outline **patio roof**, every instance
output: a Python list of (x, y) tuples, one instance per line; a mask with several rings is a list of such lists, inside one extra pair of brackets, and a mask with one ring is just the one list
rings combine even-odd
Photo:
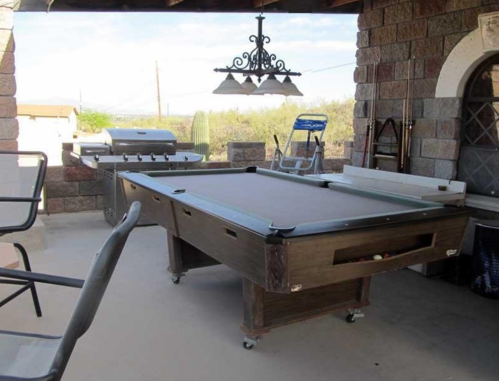
[(57, 0), (53, 1), (47, 0), (20, 0), (14, 9), (21, 11), (46, 11), (49, 3), (51, 11), (146, 11), (169, 12), (260, 12), (263, 3), (266, 12), (297, 13), (360, 13), (362, 9), (362, 1), (358, 0), (244, 0), (120, 0)]
[[(466, 287), (460, 287), (438, 280), (425, 278), (411, 271), (403, 270), (373, 277), (371, 306), (364, 310), (366, 317), (353, 324), (346, 324), (342, 314), (332, 315), (272, 330), (253, 351), (243, 350), (241, 343), (243, 335), (239, 328), (242, 317), (241, 280), (237, 273), (223, 266), (190, 271), (179, 285), (173, 285), (167, 272), (165, 229), (157, 227), (139, 227), (132, 232), (92, 327), (77, 344), (64, 379), (76, 381), (103, 380), (230, 381), (279, 380), (295, 381), (366, 380), (376, 381), (405, 380), (496, 380), (499, 370), (497, 317), (499, 313), (499, 304), (495, 301), (476, 296)], [(84, 278), (92, 258), (111, 231), (100, 212), (43, 216), (47, 239), (47, 249), (29, 252), (34, 271)], [(35, 316), (29, 294), (25, 294), (0, 309), (0, 329), (56, 334), (63, 332), (79, 290), (39, 284), (39, 294), (44, 315), (41, 319)], [(0, 290), (0, 298), (11, 290), (4, 286)]]

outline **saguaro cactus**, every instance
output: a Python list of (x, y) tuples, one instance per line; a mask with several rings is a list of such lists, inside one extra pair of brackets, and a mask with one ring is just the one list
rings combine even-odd
[(204, 156), (204, 160), (207, 161), (209, 158), (209, 126), (208, 117), (206, 113), (202, 111), (197, 111), (194, 117), (191, 132), (191, 138), (195, 145), (194, 150), (195, 152)]

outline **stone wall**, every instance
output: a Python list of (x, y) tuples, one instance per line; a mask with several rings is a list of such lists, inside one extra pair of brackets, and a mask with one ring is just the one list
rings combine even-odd
[[(411, 150), (411, 174), (450, 179), (456, 178), (459, 150), (462, 100), (457, 98), (435, 98), (437, 82), (442, 66), (452, 50), (464, 36), (478, 27), (478, 15), (499, 10), (499, 0), (364, 0), (364, 12), (358, 18), (357, 63), (354, 79), (357, 84), (354, 117), (355, 138), (354, 143), (353, 164), (361, 167), (367, 123), (371, 105), (373, 63), (379, 63), (377, 103), (376, 109), (378, 122), (392, 116), (398, 123), (402, 120), (403, 100), (406, 96), (407, 84), (407, 59), (414, 59), (414, 114), (415, 122)], [(392, 162), (380, 162), (380, 168), (394, 171)]]
[[(65, 143), (63, 147), (62, 156), (63, 166), (48, 166), (45, 182), (45, 208), (47, 213), (77, 212), (95, 210), (103, 209), (103, 171), (92, 169), (81, 164), (80, 160), (70, 155), (73, 148), (72, 143)], [(239, 168), (250, 166), (257, 166), (263, 168), (270, 168), (271, 161), (265, 159), (265, 142), (228, 142), (228, 156), (231, 161), (211, 161), (199, 163), (197, 168), (204, 169)], [(350, 164), (350, 158), (324, 159), (324, 168), (326, 172), (341, 172), (344, 165)], [(178, 150), (188, 151), (193, 148), (193, 143), (178, 143)], [(345, 147), (350, 146), (352, 142), (346, 142)]]
[(16, 90), (16, 84), (14, 75), (15, 69), (14, 52), (13, 21), (13, 4), (12, 0), (2, 0), (0, 4), (0, 150), (17, 150), (18, 124), (16, 119), (17, 109), (15, 96)]
[(103, 208), (103, 176), (102, 171), (98, 171), (85, 166), (80, 163), (80, 160), (71, 156), (72, 147), (72, 143), (63, 144), (62, 159), (64, 165), (48, 167), (45, 182), (45, 205), (48, 213), (74, 212), (94, 210)]

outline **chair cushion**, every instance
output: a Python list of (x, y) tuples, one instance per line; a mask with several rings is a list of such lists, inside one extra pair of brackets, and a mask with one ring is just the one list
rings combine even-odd
[(5, 376), (25, 377), (25, 378), (42, 376), (48, 374), (53, 360), (62, 338), (60, 337), (36, 335), (14, 332), (4, 331), (0, 331), (0, 375)]

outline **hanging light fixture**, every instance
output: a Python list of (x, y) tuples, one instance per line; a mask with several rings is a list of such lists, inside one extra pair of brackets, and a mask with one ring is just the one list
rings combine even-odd
[[(258, 34), (249, 36), (249, 41), (255, 43), (256, 47), (250, 52), (243, 53), (241, 57), (237, 57), (233, 59), (232, 65), (221, 68), (214, 69), (215, 72), (227, 73), (231, 74), (236, 73), (245, 75), (248, 79), (242, 84), (243, 90), (248, 88), (248, 94), (254, 95), (273, 94), (277, 94), (289, 96), (293, 95), (304, 96), (289, 79), (290, 76), (301, 76), (301, 73), (292, 71), (286, 68), (286, 63), (282, 60), (278, 60), (275, 54), (269, 54), (263, 46), (271, 41), (268, 36), (263, 35), (263, 2), (262, 0), (262, 14), (255, 18), (258, 20)], [(250, 76), (256, 76), (260, 83), (262, 77), (268, 75), (268, 77), (262, 84), (259, 89), (255, 89), (249, 94), (250, 87), (256, 86), (250, 78)], [(241, 94), (238, 92), (222, 92), (218, 91), (227, 79), (213, 92), (216, 94)], [(284, 85), (275, 78), (280, 75), (286, 76), (289, 81), (285, 79), (286, 85)]]
[(286, 95), (285, 92), (285, 88), (284, 88), (282, 83), (277, 80), (274, 74), (269, 74), (266, 80), (261, 84), (259, 88), (254, 91), (254, 94), (258, 95), (259, 94), (271, 94)]
[(226, 78), (218, 87), (218, 88), (213, 91), (214, 94), (248, 94), (238, 81), (236, 81), (232, 74), (229, 73)]
[(284, 91), (284, 95), (289, 96), (303, 96), (303, 95), (298, 89), (294, 83), (293, 84), (289, 76), (286, 76), (282, 84)]

